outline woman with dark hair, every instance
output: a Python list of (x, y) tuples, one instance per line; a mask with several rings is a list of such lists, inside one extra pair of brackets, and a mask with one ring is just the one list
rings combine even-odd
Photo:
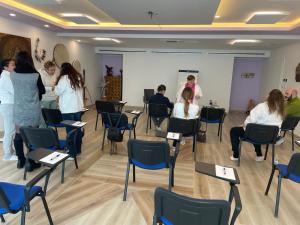
[[(269, 94), (268, 99), (264, 102), (259, 104), (251, 110), (249, 115), (244, 122), (244, 127), (233, 127), (230, 132), (231, 141), (233, 154), (230, 158), (234, 161), (238, 160), (239, 154), (238, 150), (240, 138), (244, 136), (245, 132), (246, 125), (249, 123), (254, 123), (258, 124), (278, 126), (280, 129), (284, 116), (284, 97), (280, 90), (274, 88)], [(256, 153), (256, 161), (262, 161), (265, 159), (262, 155), (261, 149), (261, 145), (254, 145)]]
[[(42, 82), (41, 78), (39, 74), (36, 70), (34, 66), (32, 58), (28, 52), (22, 51), (17, 54), (16, 59), (16, 66), (15, 71), (11, 74), (11, 78), (14, 89), (14, 116), (16, 128), (16, 134), (14, 140), (14, 144), (18, 160), (17, 168), (23, 168), (25, 164), (25, 159), (23, 145), (23, 140), (19, 132), (19, 128), (23, 126), (27, 126), (38, 127), (40, 123), (41, 109), (40, 101), (42, 96), (45, 92), (45, 88)], [(35, 168), (41, 166), (30, 160), (30, 165), (27, 171), (31, 171)]]
[[(61, 65), (61, 69), (54, 91), (57, 96), (59, 96), (59, 107), (62, 114), (64, 120), (70, 120), (81, 121), (81, 113), (83, 109), (84, 105), (83, 100), (83, 92), (84, 82), (80, 73), (78, 73), (70, 63), (64, 63)], [(77, 136), (75, 147), (70, 149), (70, 153), (73, 157), (77, 154), (81, 154), (82, 133), (79, 128)], [(66, 127), (67, 133), (73, 130), (71, 127)]]
[(0, 71), (1, 69), (0, 86), (0, 114), (2, 115), (4, 122), (4, 128), (3, 149), (4, 153), (3, 158), (4, 161), (11, 160), (17, 160), (17, 157), (13, 153), (12, 142), (13, 144), (13, 138), (15, 131), (15, 127), (13, 114), (14, 98), (14, 91), (12, 82), (10, 77), (15, 68), (15, 61), (12, 59), (6, 59), (1, 62), (1, 66)]

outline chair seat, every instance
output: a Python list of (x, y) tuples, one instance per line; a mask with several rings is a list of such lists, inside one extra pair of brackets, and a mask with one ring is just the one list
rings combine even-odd
[[(6, 195), (9, 201), (10, 201), (10, 205), (9, 206), (11, 211), (19, 211), (22, 207), (24, 205), (25, 199), (25, 195), (24, 190), (25, 192), (25, 187), (24, 185), (20, 185), (2, 182), (0, 182), (0, 186)], [(33, 186), (31, 189), (30, 194), (30, 198), (34, 196), (40, 191), (42, 190), (42, 187), (38, 186)], [(4, 214), (9, 213), (9, 210), (4, 208), (0, 208), (0, 215)]]
[(63, 149), (66, 147), (67, 141), (65, 140), (59, 140), (60, 148)]
[(173, 223), (171, 223), (168, 219), (164, 217), (160, 217), (161, 223), (162, 221), (164, 225), (173, 225)]
[(288, 166), (283, 164), (278, 164), (277, 167), (279, 171), (282, 176), (295, 182), (300, 183), (300, 177), (297, 176), (292, 174), (288, 174)]
[(65, 127), (67, 126), (61, 123), (48, 123), (47, 125), (51, 127)]
[(157, 164), (151, 165), (147, 165), (132, 159), (132, 162), (134, 165), (144, 169), (152, 170), (156, 170), (160, 169), (167, 168), (167, 166), (165, 162)]
[(201, 122), (210, 123), (217, 123), (218, 124), (223, 122), (220, 120), (210, 120), (203, 118), (200, 119)]

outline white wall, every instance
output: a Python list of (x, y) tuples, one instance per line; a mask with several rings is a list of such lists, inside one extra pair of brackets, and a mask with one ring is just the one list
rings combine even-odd
[(143, 93), (143, 89), (148, 88), (152, 88), (156, 89), (159, 84), (165, 84), (167, 87), (166, 95), (174, 102), (177, 90), (178, 69), (182, 69), (199, 70), (200, 74), (200, 85), (203, 91), (204, 96), (201, 101), (201, 104), (208, 104), (210, 99), (217, 101), (218, 104), (228, 110), (229, 106), (234, 56), (226, 56), (199, 54), (161, 54), (146, 52), (148, 53), (124, 53), (123, 58), (123, 100), (128, 101), (128, 105), (141, 106), (143, 105), (142, 99)]
[[(266, 95), (267, 97), (268, 92), (274, 88), (278, 88), (284, 91), (288, 87), (293, 87), (297, 89), (300, 94), (300, 83), (295, 82), (295, 70), (297, 66), (300, 61), (300, 42), (295, 44), (294, 44), (272, 51), (271, 56), (267, 61), (264, 71), (263, 82), (261, 90), (261, 96), (262, 100)], [(299, 124), (294, 132), (300, 137), (300, 125)], [(287, 83), (284, 83), (282, 79), (287, 78)]]
[[(70, 58), (70, 64), (76, 59), (80, 61), (82, 69), (84, 68), (86, 71), (86, 84), (89, 91), (91, 95), (93, 103), (99, 96), (100, 92), (98, 86), (100, 85), (99, 66), (98, 67), (99, 62), (92, 46), (76, 42), (69, 39), (60, 38), (56, 36), (54, 32), (51, 32), (47, 30), (34, 27), (26, 24), (2, 17), (0, 17), (0, 32), (10, 34), (26, 37), (31, 39), (32, 53), (34, 57), (34, 48), (36, 39), (39, 38), (40, 40), (40, 48), (46, 49), (47, 53), (46, 60), (52, 60), (53, 56), (53, 50), (54, 46), (58, 43), (63, 43), (67, 48), (69, 52)], [(37, 69), (41, 68), (44, 64), (37, 62), (34, 58), (34, 62)], [(3, 130), (3, 122), (1, 117), (0, 120), (0, 130)], [(91, 104), (88, 101), (87, 104)]]

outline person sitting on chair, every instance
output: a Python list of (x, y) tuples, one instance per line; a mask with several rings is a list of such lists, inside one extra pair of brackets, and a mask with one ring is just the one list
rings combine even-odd
[(297, 96), (297, 90), (294, 88), (288, 88), (285, 92), (285, 98), (287, 101), (286, 108), (285, 106), (286, 115), (289, 116), (300, 116), (300, 100)]
[(182, 87), (178, 90), (176, 100), (178, 102), (183, 102), (184, 100), (182, 98), (182, 93), (184, 89), (184, 88), (188, 87), (192, 89), (193, 96), (192, 94), (193, 105), (194, 104), (200, 105), (199, 104), (199, 100), (203, 95), (202, 91), (200, 87), (195, 81), (195, 77), (194, 75), (191, 75), (187, 76), (187, 81), (186, 83), (182, 85)]
[[(280, 129), (284, 116), (284, 97), (280, 90), (274, 89), (270, 92), (266, 101), (257, 105), (256, 107), (251, 110), (249, 115), (244, 122), (244, 126), (236, 127), (231, 128), (230, 133), (231, 142), (233, 154), (230, 158), (233, 161), (237, 161), (239, 156), (239, 147), (240, 137), (244, 137), (246, 125), (249, 123), (254, 123), (258, 124), (278, 126)], [(261, 149), (261, 145), (254, 145), (256, 153), (256, 161), (262, 161), (265, 159), (262, 155)]]
[[(157, 93), (155, 95), (151, 96), (149, 100), (149, 104), (160, 104), (167, 105), (167, 107), (171, 110), (172, 110), (174, 106), (173, 103), (170, 102), (168, 98), (164, 96), (166, 91), (166, 86), (162, 84), (160, 85), (159, 85), (157, 89)], [(153, 118), (153, 121), (155, 125), (157, 130), (161, 130), (160, 126), (163, 121), (166, 118)]]

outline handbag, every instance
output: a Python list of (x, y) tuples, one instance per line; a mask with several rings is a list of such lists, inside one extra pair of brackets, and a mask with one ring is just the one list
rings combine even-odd
[(121, 113), (120, 116), (118, 119), (117, 123), (113, 125), (111, 121), (110, 114), (108, 114), (108, 118), (110, 123), (110, 128), (108, 130), (107, 137), (110, 141), (115, 142), (122, 142), (123, 140), (123, 132), (117, 127), (119, 126), (122, 115)]

